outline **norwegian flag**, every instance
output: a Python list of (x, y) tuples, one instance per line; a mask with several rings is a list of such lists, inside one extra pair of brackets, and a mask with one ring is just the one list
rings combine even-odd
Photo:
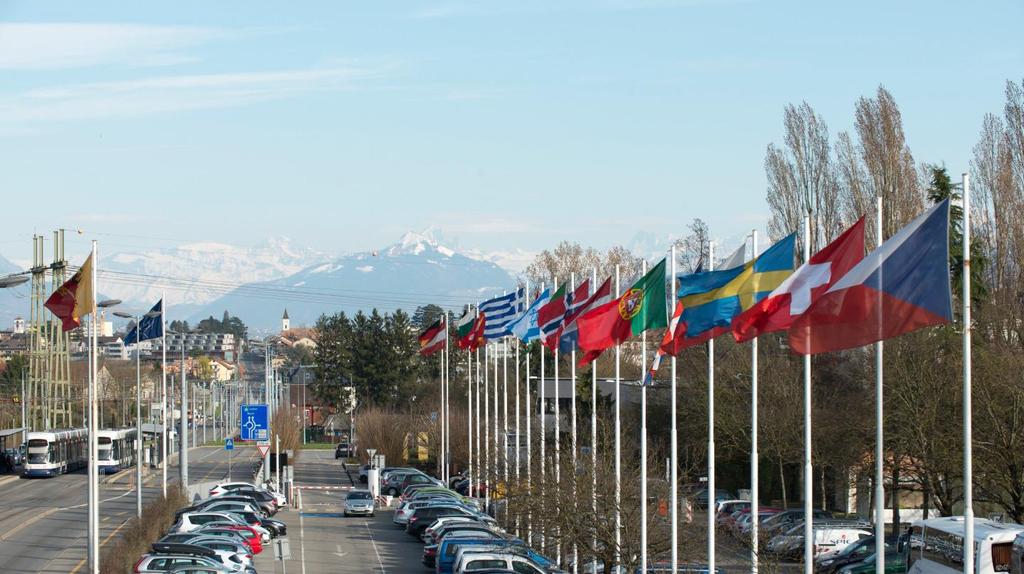
[(611, 301), (611, 278), (607, 278), (596, 291), (588, 296), (578, 298), (572, 308), (571, 312), (567, 313), (562, 327), (557, 333), (560, 352), (571, 352), (577, 345), (578, 336), (577, 319), (590, 310), (600, 306)]
[(571, 292), (567, 292), (568, 288), (567, 284), (562, 285), (552, 298), (550, 302), (538, 311), (538, 321), (540, 325), (543, 344), (554, 351), (559, 340), (559, 336), (569, 317), (576, 313), (585, 305), (589, 289), (589, 280), (582, 283)]

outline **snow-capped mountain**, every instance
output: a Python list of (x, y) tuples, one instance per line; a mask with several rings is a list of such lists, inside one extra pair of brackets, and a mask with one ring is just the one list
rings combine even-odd
[[(313, 264), (323, 261), (327, 256), (310, 249), (295, 246), (287, 238), (272, 238), (255, 246), (245, 247), (213, 242), (190, 243), (173, 248), (142, 252), (121, 252), (108, 257), (104, 262), (104, 269), (115, 272), (105, 278), (104, 290), (109, 296), (123, 300), (135, 306), (151, 304), (160, 298), (162, 291), (167, 293), (168, 305), (201, 305), (212, 301), (228, 292), (240, 283), (265, 281), (285, 277)], [(169, 282), (152, 277), (174, 278)]]
[(418, 306), (433, 303), (452, 309), (501, 293), (514, 285), (514, 281), (507, 271), (494, 263), (471, 258), (438, 242), (435, 235), (429, 231), (422, 233), (407, 233), (397, 242), (382, 249), (343, 256), (307, 267), (284, 278), (248, 283), (203, 306), (191, 315), (193, 321), (212, 315), (219, 318), (225, 310), (242, 318), (254, 331), (278, 332), (286, 308), (293, 326), (312, 326), (321, 314), (342, 311), (349, 313), (376, 308), (382, 311), (392, 311), (399, 308), (411, 313)]

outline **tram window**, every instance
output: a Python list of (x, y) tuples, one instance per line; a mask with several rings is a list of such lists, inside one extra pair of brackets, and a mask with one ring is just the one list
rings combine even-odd
[(27, 446), (30, 448), (35, 447), (45, 447), (49, 445), (46, 439), (30, 439)]

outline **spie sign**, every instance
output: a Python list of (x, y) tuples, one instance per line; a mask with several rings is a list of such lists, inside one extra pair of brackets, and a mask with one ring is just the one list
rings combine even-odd
[(255, 404), (253, 405), (241, 405), (240, 428), (240, 440), (245, 441), (265, 441), (269, 440), (268, 404)]

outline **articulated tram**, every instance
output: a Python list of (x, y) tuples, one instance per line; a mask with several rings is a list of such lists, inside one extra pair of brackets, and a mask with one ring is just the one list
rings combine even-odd
[(105, 474), (111, 474), (134, 466), (136, 461), (135, 441), (137, 437), (137, 428), (123, 428), (101, 430), (97, 432), (98, 454), (98, 471)]
[(86, 466), (88, 453), (88, 430), (84, 428), (29, 432), (26, 437), (27, 457), (24, 466), (23, 475), (29, 477), (50, 477), (69, 472)]

